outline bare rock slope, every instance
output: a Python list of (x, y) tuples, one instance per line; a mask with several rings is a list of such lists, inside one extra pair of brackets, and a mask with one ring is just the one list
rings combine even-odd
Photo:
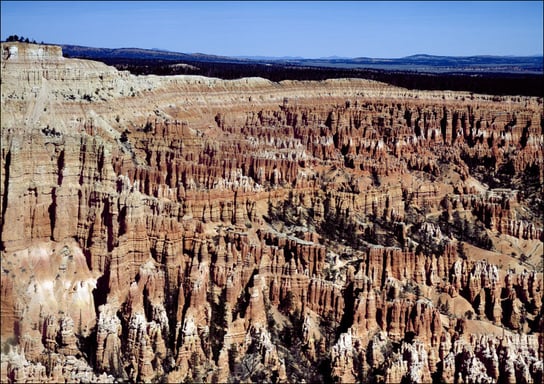
[(339, 382), (541, 382), (543, 377), (542, 254), (543, 113), (542, 98), (493, 96), (453, 92), (410, 91), (371, 81), (350, 79), (319, 82), (272, 82), (256, 78), (227, 81), (194, 76), (134, 76), (96, 62), (63, 58), (59, 47), (17, 43), (2, 43), (1, 82), (1, 295), (2, 381), (23, 382), (199, 381)]

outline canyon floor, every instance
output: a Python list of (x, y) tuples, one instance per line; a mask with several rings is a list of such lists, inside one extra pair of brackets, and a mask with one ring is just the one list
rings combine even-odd
[(544, 117), (542, 97), (502, 96), (448, 91), (415, 91), (363, 79), (273, 82), (259, 78), (227, 80), (194, 76), (136, 76), (98, 62), (64, 58), (60, 47), (18, 43), (2, 43), (1, 80), (1, 382), (200, 382), (541, 383), (543, 379), (543, 247)]

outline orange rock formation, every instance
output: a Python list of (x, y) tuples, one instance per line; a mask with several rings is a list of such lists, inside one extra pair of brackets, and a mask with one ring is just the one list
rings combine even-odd
[(407, 90), (372, 81), (355, 79), (274, 83), (261, 79), (224, 80), (186, 76), (134, 76), (96, 62), (63, 58), (59, 47), (17, 43), (2, 43), (1, 246), (2, 381), (27, 382), (151, 380), (217, 382), (238, 381), (327, 381), (491, 382), (495, 380), (541, 382), (543, 374), (542, 299), (542, 220), (538, 213), (538, 188), (543, 182), (543, 99)]

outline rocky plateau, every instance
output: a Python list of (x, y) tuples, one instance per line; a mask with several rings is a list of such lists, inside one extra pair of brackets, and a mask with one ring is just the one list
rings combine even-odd
[(1, 78), (1, 372), (1, 382), (201, 382), (542, 383), (544, 366), (542, 186), (544, 182), (544, 117), (542, 97), (502, 96), (443, 91), (414, 91), (363, 79), (272, 82), (258, 78), (227, 80), (194, 76), (136, 76), (93, 61), (63, 58), (60, 47), (19, 43), (2, 43)]

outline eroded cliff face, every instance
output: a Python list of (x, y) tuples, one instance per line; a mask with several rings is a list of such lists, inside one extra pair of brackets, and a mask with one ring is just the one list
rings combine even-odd
[(14, 43), (2, 45), (2, 142), (1, 146), (2, 252), (1, 292), (2, 380), (56, 382), (60, 380), (106, 382), (121, 379), (135, 381), (305, 381), (468, 382), (541, 382), (543, 373), (542, 248), (543, 119), (542, 99), (443, 92), (415, 92), (365, 80), (272, 83), (261, 79), (222, 80), (199, 77), (136, 77), (95, 62), (62, 58), (58, 47)]

